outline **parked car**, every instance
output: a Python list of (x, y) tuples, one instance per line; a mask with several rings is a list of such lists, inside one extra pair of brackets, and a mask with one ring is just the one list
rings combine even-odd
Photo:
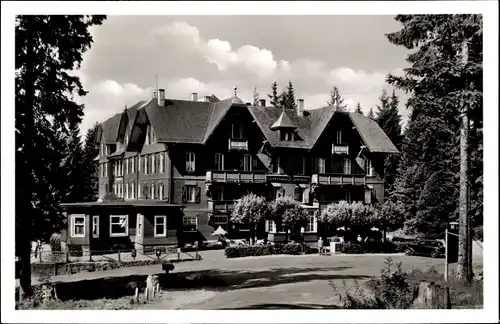
[(404, 249), (405, 255), (422, 255), (431, 256), (432, 258), (436, 258), (445, 255), (445, 248), (444, 244), (440, 241), (434, 240), (417, 240), (415, 241), (406, 243)]

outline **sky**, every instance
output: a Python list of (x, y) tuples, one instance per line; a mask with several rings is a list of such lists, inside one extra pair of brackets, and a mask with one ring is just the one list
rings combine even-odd
[[(377, 15), (367, 16), (325, 16), (109, 16), (101, 26), (90, 27), (94, 42), (90, 50), (85, 53), (81, 69), (77, 71), (88, 94), (79, 100), (85, 104), (85, 115), (81, 128), (83, 135), (94, 122), (100, 122), (140, 100), (148, 100), (152, 97), (157, 75), (159, 88), (166, 88), (166, 98), (191, 100), (191, 93), (196, 92), (201, 101), (205, 95), (214, 94), (222, 99), (232, 96), (235, 85), (239, 97), (246, 102), (253, 101), (253, 88), (257, 88), (260, 98), (268, 99), (271, 84), (276, 80), (281, 90), (291, 79), (297, 98), (303, 98), (305, 109), (325, 107), (332, 86), (337, 86), (351, 111), (359, 101), (364, 112), (376, 107), (382, 88), (392, 92), (392, 87), (385, 83), (387, 73), (401, 74), (403, 68), (409, 66), (405, 60), (408, 50), (391, 44), (384, 34), (399, 30), (401, 26), (392, 16)], [(408, 115), (404, 104), (406, 97), (403, 93), (396, 92), (401, 98), (400, 113), (404, 118)]]

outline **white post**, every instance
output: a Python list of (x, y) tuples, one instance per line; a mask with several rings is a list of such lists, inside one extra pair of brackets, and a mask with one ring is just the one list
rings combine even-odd
[(448, 229), (446, 229), (445, 232), (445, 271), (444, 276), (446, 283), (448, 280)]
[(149, 289), (147, 288), (145, 288), (145, 299), (148, 300), (149, 300)]
[(136, 302), (139, 302), (139, 288), (136, 288), (135, 290), (135, 294), (134, 298)]

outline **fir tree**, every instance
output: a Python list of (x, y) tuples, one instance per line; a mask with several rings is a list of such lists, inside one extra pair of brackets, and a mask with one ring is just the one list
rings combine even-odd
[(337, 86), (333, 86), (333, 87), (330, 91), (330, 98), (328, 102), (327, 100), (327, 105), (333, 107), (334, 107), (340, 111), (344, 111), (347, 109), (347, 105), (343, 105), (344, 100), (340, 94), (339, 88)]
[(355, 112), (359, 114), (363, 114), (362, 109), (360, 103), (361, 102), (358, 102), (355, 109)]
[(84, 194), (81, 201), (96, 201), (98, 198), (98, 162), (93, 160), (98, 156), (99, 152), (99, 147), (96, 145), (95, 140), (99, 124), (95, 123), (87, 132), (85, 139), (84, 147), (83, 151), (84, 155), (84, 164), (83, 169), (85, 174), (84, 178), (85, 182), (85, 187)]
[(51, 230), (59, 226), (61, 219), (59, 203), (62, 193), (60, 186), (62, 157), (60, 153), (64, 151), (64, 137), (68, 135), (66, 126), (79, 124), (83, 115), (83, 106), (76, 103), (73, 99), (74, 95), (84, 96), (86, 94), (78, 77), (69, 75), (67, 71), (80, 67), (83, 53), (89, 49), (93, 41), (88, 29), (91, 25), (101, 25), (106, 16), (53, 15), (55, 16), (17, 16), (15, 22), (15, 66), (16, 70), (15, 83), (16, 170), (16, 211), (15, 252), (20, 260), (20, 284), (24, 295), (31, 295), (31, 241), (37, 239), (49, 236)]
[[(388, 82), (397, 88), (412, 94), (406, 103), (411, 113), (401, 146), (401, 156), (392, 199), (404, 202), (407, 228), (412, 231), (440, 234), (447, 227), (449, 222), (457, 219), (459, 202), (463, 207), (467, 200), (459, 198), (459, 183), (460, 155), (459, 140), (461, 124), (460, 113), (465, 103), (468, 107), (468, 115), (471, 120), (470, 132), (475, 138), (475, 145), (469, 146), (470, 162), (474, 167), (468, 174), (471, 185), (471, 198), (477, 201), (482, 201), (482, 21), (480, 15), (398, 15), (395, 19), (402, 24), (402, 30), (386, 35), (391, 43), (413, 50), (406, 60), (412, 65), (405, 70), (405, 76), (401, 77), (389, 75)], [(470, 277), (471, 269), (464, 260), (472, 258), (466, 243), (461, 243), (460, 265), (469, 268), (460, 272), (460, 278)], [(461, 65), (460, 49), (465, 40), (468, 44), (468, 61)], [(474, 210), (476, 219), (482, 219), (482, 210), (479, 208)], [(461, 236), (466, 238), (468, 229), (461, 224)], [(478, 206), (478, 203), (471, 201), (472, 206)]]
[(255, 87), (253, 91), (253, 106), (259, 106), (259, 93), (257, 92), (257, 88)]
[(284, 100), (283, 101), (283, 106), (285, 109), (296, 110), (297, 107), (293, 85), (291, 80), (290, 80), (284, 92), (283, 96)]
[(276, 81), (271, 85), (271, 94), (268, 94), (268, 96), (270, 100), (270, 104), (275, 107), (277, 108), (280, 107), (281, 97), (278, 93), (278, 85)]
[(370, 108), (369, 112), (367, 113), (367, 117), (373, 120), (375, 120), (375, 115), (373, 111), (373, 108)]

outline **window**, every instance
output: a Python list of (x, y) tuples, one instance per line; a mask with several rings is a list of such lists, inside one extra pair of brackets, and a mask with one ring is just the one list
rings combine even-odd
[(214, 186), (213, 190), (213, 194), (212, 196), (214, 201), (220, 201), (224, 200), (224, 196), (223, 189), (224, 189), (223, 187), (215, 186)]
[(113, 192), (116, 196), (117, 194), (117, 186), (114, 182), (113, 187)]
[(104, 164), (100, 164), (100, 176), (103, 177), (104, 177)]
[(316, 158), (316, 169), (317, 173), (326, 173), (326, 167), (325, 158)]
[(127, 198), (128, 200), (129, 196), (129, 183), (125, 183), (125, 198)]
[(141, 183), (138, 183), (137, 188), (137, 195), (138, 199), (141, 199), (142, 195), (141, 187)]
[(74, 237), (85, 237), (85, 216), (72, 215), (72, 227), (71, 236)]
[(157, 237), (165, 237), (167, 236), (166, 217), (167, 216), (155, 216), (154, 221), (155, 225), (154, 230), (154, 236)]
[(99, 216), (93, 216), (92, 219), (93, 219), (92, 224), (92, 232), (93, 238), (98, 238), (99, 236)]
[(371, 202), (372, 194), (372, 190), (370, 189), (365, 189), (365, 197), (364, 202), (367, 204), (371, 204), (372, 200)]
[(215, 215), (214, 218), (214, 224), (216, 228), (219, 226), (220, 226), (224, 229), (227, 230), (228, 224), (228, 216), (224, 215)]
[(336, 144), (340, 144), (344, 143), (342, 141), (343, 139), (342, 137), (343, 133), (342, 135), (342, 130), (337, 130), (336, 135)]
[(164, 196), (163, 195), (163, 184), (159, 184), (158, 187), (159, 194), (158, 195), (158, 199), (163, 200)]
[(186, 215), (184, 216), (183, 217), (183, 223), (184, 231), (196, 231), (198, 228), (198, 217), (196, 216), (192, 216)]
[(144, 164), (144, 174), (147, 175), (148, 173), (148, 165), (149, 160), (148, 156), (144, 156), (143, 158)]
[(131, 169), (130, 173), (135, 173), (135, 157), (133, 157), (130, 159)]
[(110, 236), (114, 237), (123, 236), (128, 236), (128, 215), (111, 215), (110, 218)]
[(280, 140), (283, 141), (293, 141), (294, 139), (294, 132), (290, 130), (281, 129), (280, 132)]
[(137, 164), (138, 162), (138, 172), (142, 171), (141, 170), (142, 158), (143, 157), (139, 156), (136, 158), (138, 159)]
[(278, 197), (283, 197), (285, 196), (285, 192), (284, 188), (280, 187), (274, 187), (274, 191), (275, 199), (280, 198)]
[(194, 172), (195, 170), (195, 153), (191, 152), (187, 152), (186, 155), (186, 171), (190, 172)]
[(244, 134), (243, 125), (240, 123), (233, 123), (232, 126), (232, 138), (235, 139), (242, 139), (244, 138)]
[(159, 154), (160, 160), (160, 168), (159, 172), (162, 173), (164, 172), (165, 167), (164, 154), (165, 154), (164, 152), (160, 152)]
[(153, 153), (152, 155), (151, 153), (151, 172), (152, 174), (156, 173), (156, 166), (155, 155), (157, 155)]
[(154, 182), (151, 186), (151, 199), (155, 199), (155, 192), (156, 194), (155, 190), (155, 186)]
[(241, 167), (242, 167), (244, 171), (251, 171), (252, 169), (252, 156), (249, 154), (244, 154), (241, 161)]
[(345, 194), (345, 199), (347, 202), (351, 202), (351, 193), (350, 191), (346, 191)]
[(302, 188), (298, 187), (295, 187), (294, 190), (294, 200), (301, 202), (302, 202), (303, 198), (301, 197), (303, 197), (302, 192)]
[(137, 214), (136, 235), (138, 236), (142, 236), (142, 234), (143, 220), (144, 216), (140, 214)]
[(222, 153), (215, 153), (215, 169), (218, 170), (224, 170), (224, 154)]
[(131, 186), (130, 198), (133, 199), (135, 198), (135, 183), (133, 182), (132, 181)]
[(345, 158), (343, 164), (343, 173), (346, 174), (351, 174), (351, 159), (349, 158)]
[(196, 202), (196, 200), (197, 186), (186, 186), (187, 195), (186, 197), (186, 201), (189, 202)]
[(148, 145), (150, 144), (150, 126), (147, 126), (146, 129), (146, 131), (145, 144)]
[(317, 220), (315, 215), (311, 215), (308, 220), (307, 227), (306, 225), (305, 232), (317, 232)]
[(269, 232), (272, 233), (284, 233), (284, 231), (281, 225), (279, 226), (277, 226), (277, 225), (274, 221), (270, 220), (269, 223)]
[(276, 173), (280, 174), (283, 173), (283, 170), (280, 157), (276, 157), (275, 163), (273, 165), (273, 172)]
[(366, 176), (373, 176), (373, 172), (372, 163), (370, 159), (365, 159), (365, 170)]
[(128, 170), (129, 166), (129, 162), (128, 164), (129, 160), (127, 159), (125, 159), (125, 174), (128, 174), (129, 172), (129, 168)]
[(108, 177), (108, 175), (109, 163), (107, 162), (105, 163), (104, 164), (104, 177)]

